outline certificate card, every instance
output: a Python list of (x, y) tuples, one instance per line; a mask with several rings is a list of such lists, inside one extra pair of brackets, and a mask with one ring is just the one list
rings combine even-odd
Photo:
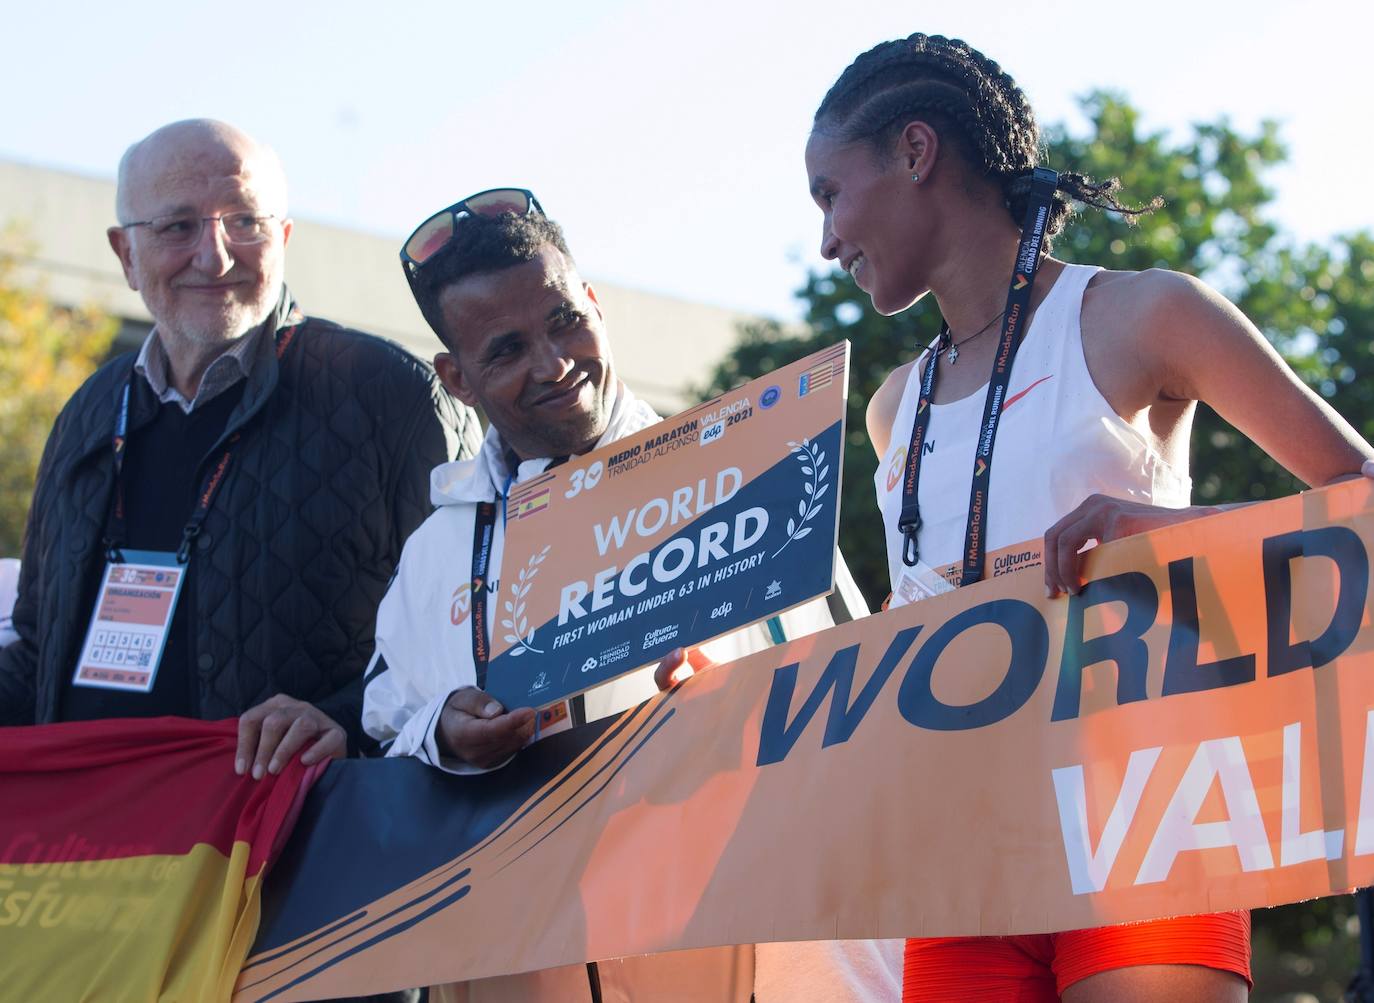
[(842, 342), (514, 487), (509, 496), (503, 568), (492, 602), (493, 640), (487, 690), (507, 707), (544, 706), (656, 661), (676, 647), (693, 645), (768, 617), (832, 591), (847, 393), (848, 342)]

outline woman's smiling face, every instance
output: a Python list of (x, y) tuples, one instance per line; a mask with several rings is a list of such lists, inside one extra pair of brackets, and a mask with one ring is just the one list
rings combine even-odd
[(821, 253), (825, 259), (837, 261), (870, 297), (876, 310), (885, 315), (901, 312), (927, 291), (918, 267), (923, 237), (911, 174), (896, 151), (884, 158), (867, 141), (845, 142), (818, 130), (808, 140), (805, 156), (811, 194), (823, 214)]

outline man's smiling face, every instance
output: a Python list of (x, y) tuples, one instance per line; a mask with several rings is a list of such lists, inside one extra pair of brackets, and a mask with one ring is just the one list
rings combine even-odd
[(438, 301), (446, 343), (453, 351), (436, 356), (435, 365), (446, 387), (464, 403), (481, 408), (506, 442), (522, 459), (577, 454), (590, 449), (605, 431), (616, 396), (616, 379), (601, 312), (594, 293), (559, 249), (545, 243), (532, 260), (507, 268), (465, 276), (442, 290)]

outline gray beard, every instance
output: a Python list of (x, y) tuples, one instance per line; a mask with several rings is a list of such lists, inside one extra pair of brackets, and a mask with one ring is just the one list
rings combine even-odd
[[(178, 328), (171, 336), (184, 342), (202, 348), (220, 346), (227, 347), (234, 342), (254, 332), (264, 324), (271, 312), (270, 308), (264, 315), (255, 321), (240, 322), (233, 325), (218, 326), (212, 329), (193, 327)], [(163, 334), (168, 332), (162, 327)]]

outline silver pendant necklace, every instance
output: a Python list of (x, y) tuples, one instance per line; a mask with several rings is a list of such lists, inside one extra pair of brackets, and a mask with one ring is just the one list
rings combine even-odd
[(975, 333), (956, 343), (951, 339), (946, 355), (947, 362), (952, 365), (958, 362), (959, 354), (959, 345), (968, 343), (987, 331), (999, 320), (1005, 315), (1005, 310), (994, 317)]

